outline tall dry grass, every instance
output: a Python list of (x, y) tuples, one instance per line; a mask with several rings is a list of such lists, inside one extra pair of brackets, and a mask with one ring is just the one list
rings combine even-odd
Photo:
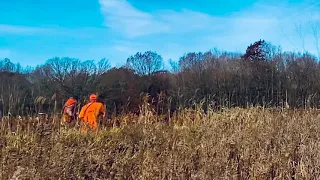
[(147, 108), (142, 108), (139, 116), (129, 114), (117, 117), (104, 124), (103, 128), (97, 133), (82, 134), (76, 127), (64, 127), (50, 119), (41, 123), (28, 119), (13, 119), (10, 127), (8, 121), (3, 120), (1, 126), (0, 146), (1, 150), (1, 170), (0, 179), (120, 179), (320, 179), (320, 121), (317, 110), (288, 110), (266, 109), (257, 107), (245, 109), (236, 108), (223, 110), (218, 112), (209, 111), (205, 113), (200, 109), (184, 109), (170, 116), (162, 117), (156, 116), (152, 110)]

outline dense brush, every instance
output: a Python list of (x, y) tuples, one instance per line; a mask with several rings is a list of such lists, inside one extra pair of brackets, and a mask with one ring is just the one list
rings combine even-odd
[(3, 120), (1, 128), (1, 179), (93, 179), (274, 179), (317, 179), (320, 175), (320, 131), (320, 121), (317, 110), (285, 110), (265, 109), (256, 107), (247, 109), (234, 108), (216, 112), (210, 110), (205, 113), (199, 109), (194, 110), (186, 109), (174, 114), (170, 117), (155, 116), (149, 108), (143, 107), (139, 116), (133, 114), (123, 115), (103, 124), (102, 129), (96, 134), (92, 133), (84, 134), (80, 133), (77, 127), (66, 127), (48, 122), (37, 124), (30, 120), (24, 120), (12, 119), (12, 130), (5, 130), (7, 123)]

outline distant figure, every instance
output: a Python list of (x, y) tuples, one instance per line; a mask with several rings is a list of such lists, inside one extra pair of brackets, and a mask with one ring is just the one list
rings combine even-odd
[(102, 117), (103, 118), (105, 118), (106, 114), (106, 110), (103, 104), (99, 102), (97, 102), (97, 95), (93, 94), (92, 93), (89, 97), (90, 101), (90, 103), (89, 103), (82, 107), (82, 108), (79, 114), (79, 118), (81, 122), (81, 129), (83, 132), (87, 131), (88, 126), (91, 130), (97, 131), (98, 129), (98, 124), (97, 120)]
[(62, 112), (62, 121), (65, 123), (69, 123), (76, 118), (76, 108), (77, 98), (73, 97), (70, 97), (66, 102), (63, 108), (61, 114)]

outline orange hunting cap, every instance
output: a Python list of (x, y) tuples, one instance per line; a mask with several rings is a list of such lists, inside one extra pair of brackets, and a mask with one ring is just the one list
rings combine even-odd
[(77, 101), (75, 99), (71, 98), (69, 98), (66, 102), (67, 105), (71, 105), (75, 103)]
[(89, 98), (91, 100), (97, 100), (97, 95), (95, 94), (91, 94)]

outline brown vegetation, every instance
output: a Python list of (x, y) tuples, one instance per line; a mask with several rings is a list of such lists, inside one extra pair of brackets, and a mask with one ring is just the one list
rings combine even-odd
[[(320, 177), (319, 148), (320, 125), (318, 114), (320, 95), (320, 63), (316, 57), (308, 53), (283, 52), (278, 48), (262, 39), (248, 46), (245, 54), (226, 52), (215, 50), (204, 52), (184, 54), (177, 62), (171, 61), (172, 71), (165, 69), (162, 57), (154, 52), (148, 51), (130, 56), (124, 66), (111, 68), (107, 59), (103, 59), (96, 63), (92, 60), (82, 61), (78, 59), (66, 57), (49, 59), (42, 65), (32, 68), (23, 68), (18, 64), (13, 64), (8, 58), (0, 62), (0, 153), (1, 168), (0, 179), (276, 179), (316, 179)], [(107, 109), (108, 120), (101, 121), (101, 130), (96, 134), (80, 134), (77, 121), (67, 125), (60, 124), (59, 113), (65, 101), (71, 96), (79, 97), (78, 109), (83, 106), (90, 93), (97, 93), (100, 101), (104, 103)]]
[[(60, 126), (59, 122), (50, 120), (34, 124), (33, 120), (22, 120), (14, 119), (7, 121), (3, 120), (1, 126), (1, 175), (1, 179), (17, 178), (22, 179), (275, 179), (317, 179), (320, 175), (320, 142), (320, 121), (317, 110), (300, 110), (253, 108), (242, 109), (240, 108), (224, 109), (220, 111), (214, 111), (210, 109), (205, 113), (200, 109), (186, 109), (178, 111), (171, 116), (158, 116), (147, 106), (141, 109), (140, 115), (129, 114), (113, 118), (103, 125), (102, 130), (95, 134), (81, 134), (76, 127), (70, 128)], [(10, 130), (9, 122), (13, 123)]]

